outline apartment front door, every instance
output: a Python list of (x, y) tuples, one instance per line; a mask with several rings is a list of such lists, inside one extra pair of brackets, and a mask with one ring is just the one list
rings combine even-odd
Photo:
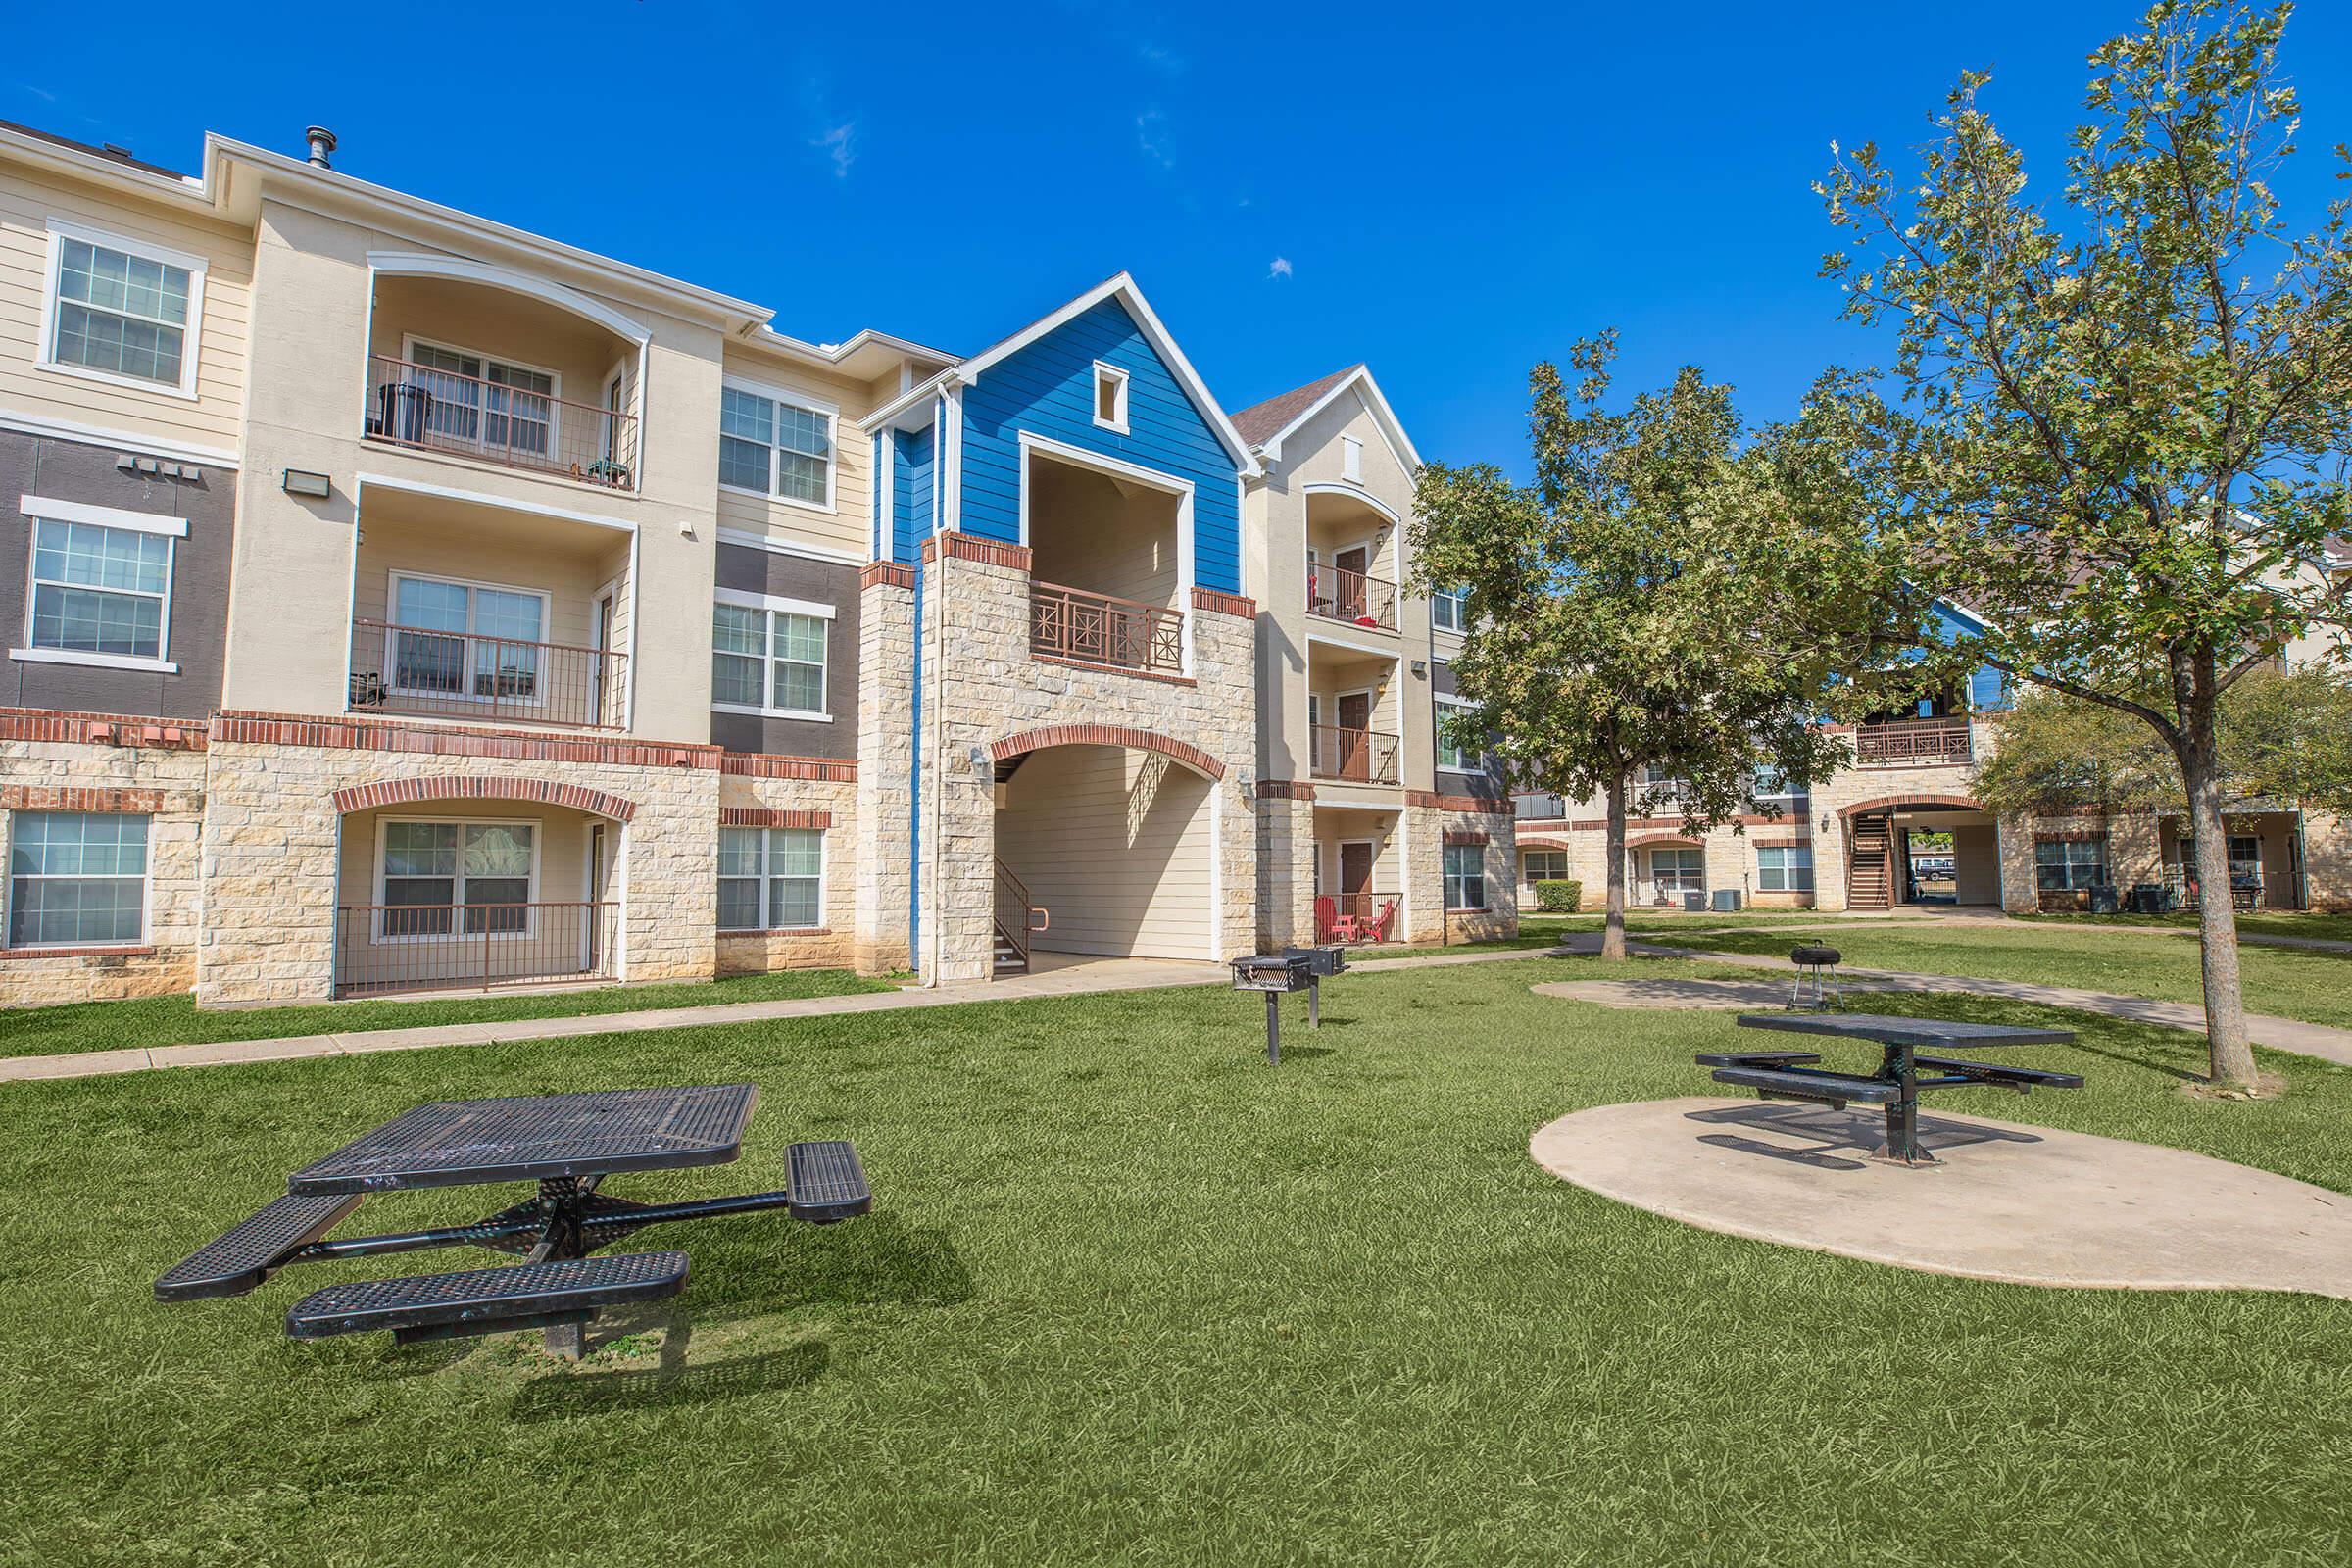
[(1341, 912), (1365, 920), (1371, 916), (1372, 892), (1371, 885), (1375, 846), (1369, 841), (1343, 841), (1339, 847), (1340, 873), (1339, 888)]
[(1370, 775), (1369, 744), (1365, 733), (1368, 729), (1372, 699), (1369, 692), (1340, 694), (1335, 702), (1339, 732), (1337, 739), (1338, 776), (1344, 779), (1367, 779)]
[(1335, 613), (1340, 619), (1358, 619), (1366, 614), (1367, 596), (1364, 576), (1370, 564), (1366, 547), (1355, 547), (1337, 552), (1333, 559), (1336, 580), (1334, 584)]

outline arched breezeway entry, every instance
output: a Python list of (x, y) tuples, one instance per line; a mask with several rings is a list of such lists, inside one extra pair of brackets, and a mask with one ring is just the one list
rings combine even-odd
[(1962, 795), (1936, 793), (1883, 797), (1846, 807), (1840, 812), (1846, 823), (1848, 907), (1856, 910), (1888, 909), (1899, 906), (1998, 906), (2001, 901), (2000, 850), (1997, 821), (1980, 803)]
[(991, 748), (995, 766), (995, 845), (998, 869), (996, 973), (1020, 972), (1037, 953), (1131, 957), (1199, 959), (1218, 956), (1217, 784), (1224, 766), (1197, 747), (1150, 732), (1097, 725), (1067, 725), (1011, 736)]

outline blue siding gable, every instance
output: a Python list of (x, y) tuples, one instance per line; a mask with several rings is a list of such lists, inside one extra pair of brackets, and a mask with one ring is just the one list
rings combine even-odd
[(933, 431), (927, 428), (919, 431), (891, 431), (892, 457), (891, 559), (906, 564), (917, 562), (922, 542), (930, 536), (933, 526)]
[[(1238, 465), (1206, 416), (1184, 390), (1119, 299), (1111, 297), (987, 368), (963, 394), (961, 530), (1010, 544), (1018, 541), (1019, 434), (1025, 431), (1194, 483), (1194, 551), (1196, 581), (1204, 588), (1240, 593)], [(1093, 424), (1093, 365), (1099, 360), (1128, 372), (1128, 435)]]
[[(2010, 692), (2006, 678), (2000, 671), (1987, 667), (1979, 667), (1968, 678), (1968, 696), (1971, 709), (1981, 711), (1997, 710), (2009, 707)], [(1947, 645), (1983, 633), (1984, 625), (1978, 618), (1953, 606), (1938, 601), (1934, 607), (1936, 635)]]

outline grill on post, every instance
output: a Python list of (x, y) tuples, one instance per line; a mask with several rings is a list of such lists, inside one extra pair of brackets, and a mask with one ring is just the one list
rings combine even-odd
[(1265, 994), (1267, 1016), (1267, 1051), (1269, 1065), (1279, 1065), (1279, 1005), (1282, 995), (1314, 987), (1316, 980), (1307, 959), (1284, 955), (1248, 956), (1232, 960), (1234, 990)]

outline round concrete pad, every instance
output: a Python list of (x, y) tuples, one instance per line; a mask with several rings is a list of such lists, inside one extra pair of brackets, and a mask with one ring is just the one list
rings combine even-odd
[[(1755, 1008), (1787, 1006), (1791, 996), (1788, 984), (1764, 981), (1677, 979), (1605, 980), (1539, 983), (1530, 987), (1535, 994), (1590, 1002), (1615, 1007), (1634, 1008), (1684, 1009), (1694, 1007)], [(1846, 983), (1842, 989), (1848, 994), (1873, 989), (1865, 983)]]
[(1689, 1098), (1596, 1106), (1546, 1123), (1531, 1138), (1531, 1154), (1551, 1173), (1603, 1196), (1709, 1230), (1934, 1272), (2022, 1284), (2128, 1289), (2247, 1289), (2302, 1292), (2352, 1299), (2352, 1197), (2189, 1152), (2089, 1135), (1933, 1112), (1920, 1116), (1922, 1138), (1942, 1163), (1911, 1169), (1868, 1157), (1884, 1140), (1883, 1113), (1750, 1100)]

